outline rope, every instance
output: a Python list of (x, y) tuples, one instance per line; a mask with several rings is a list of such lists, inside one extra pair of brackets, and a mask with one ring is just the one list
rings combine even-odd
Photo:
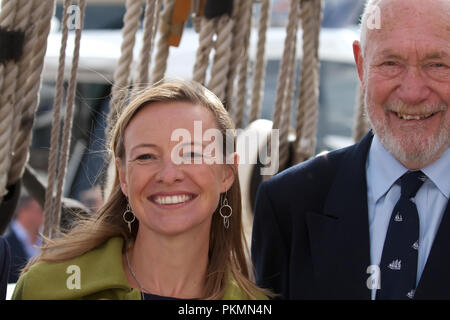
[(149, 73), (150, 61), (153, 48), (153, 42), (154, 36), (156, 29), (156, 18), (155, 13), (157, 14), (156, 8), (160, 7), (158, 4), (159, 0), (146, 0), (146, 5), (144, 22), (144, 26), (143, 43), (140, 54), (139, 67), (138, 65), (139, 70), (135, 81), (134, 86), (138, 88), (141, 88), (146, 85), (149, 81)]
[(56, 92), (53, 107), (53, 116), (50, 143), (50, 147), (48, 167), (48, 181), (45, 195), (44, 214), (44, 235), (51, 236), (53, 226), (55, 225), (53, 222), (53, 201), (55, 181), (56, 179), (59, 145), (60, 125), (61, 104), (62, 102), (64, 90), (63, 86), (64, 82), (65, 59), (68, 36), (68, 27), (67, 22), (69, 17), (67, 11), (73, 0), (65, 0), (63, 8), (61, 45), (59, 55), (59, 61), (56, 82)]
[[(0, 199), (8, 193), (6, 187), (11, 158), (11, 149), (10, 151), (12, 127), (14, 116), (13, 107), (15, 103), (14, 96), (17, 74), (17, 70), (13, 61), (8, 61), (6, 65), (2, 65), (0, 71), (0, 87), (1, 91), (0, 102)], [(18, 1), (9, 1), (2, 1), (2, 10), (0, 13), (0, 27), (7, 30), (14, 30), (15, 22), (18, 9)]]
[(31, 141), (26, 138), (31, 134), (34, 115), (34, 109), (30, 116), (24, 102), (26, 93), (25, 89), (31, 69), (33, 57), (33, 49), (36, 44), (35, 27), (38, 16), (35, 13), (39, 4), (37, 1), (24, 0), (25, 4), (20, 4), (20, 10), (18, 13), (19, 29), (25, 32), (22, 55), (18, 63), (18, 73), (15, 96), (16, 98), (16, 109), (14, 113), (14, 121), (12, 137), (15, 137), (12, 146), (12, 157), (11, 166), (8, 175), (8, 185), (16, 183), (22, 176), (25, 164), (28, 158), (28, 149)]
[(216, 19), (208, 19), (204, 17), (201, 17), (201, 25), (199, 39), (199, 46), (197, 50), (193, 73), (193, 80), (205, 85), (206, 72), (209, 64), (209, 56), (213, 43), (213, 37), (215, 33), (215, 27)]
[(123, 21), (124, 23), (122, 31), (122, 35), (123, 39), (121, 47), (121, 55), (119, 59), (117, 68), (114, 74), (114, 83), (111, 94), (110, 109), (108, 117), (107, 135), (108, 137), (112, 125), (115, 121), (117, 116), (120, 111), (119, 108), (123, 100), (126, 99), (129, 82), (131, 65), (133, 61), (133, 51), (135, 44), (136, 31), (138, 30), (140, 18), (142, 11), (142, 0), (126, 0), (126, 12)]
[(358, 85), (355, 107), (355, 115), (353, 132), (353, 136), (355, 143), (362, 139), (366, 132), (371, 128), (367, 120), (365, 112), (364, 99), (364, 94), (360, 85)]
[(295, 44), (297, 35), (299, 11), (299, 0), (293, 0), (291, 3), (289, 12), (288, 23), (286, 27), (286, 35), (283, 54), (280, 66), (280, 72), (278, 78), (277, 94), (275, 103), (275, 107), (273, 117), (273, 129), (279, 129), (281, 124), (281, 116), (284, 112), (284, 109), (288, 87), (288, 82), (290, 78), (290, 57), (293, 51), (292, 48)]
[(233, 36), (232, 34), (233, 22), (231, 18), (226, 14), (218, 17), (217, 31), (217, 39), (215, 43), (215, 52), (214, 59), (211, 71), (211, 78), (208, 86), (210, 90), (216, 94), (219, 99), (224, 100), (225, 98), (225, 93), (227, 82), (227, 78), (231, 54), (231, 48)]
[(238, 89), (236, 103), (235, 107), (233, 108), (235, 112), (232, 112), (237, 128), (242, 128), (243, 124), (243, 120), (245, 112), (247, 92), (247, 79), (249, 68), (249, 62), (248, 51), (250, 39), (252, 16), (252, 3), (249, 1), (244, 3), (249, 5), (243, 8), (245, 15), (245, 19), (242, 25), (245, 30), (245, 34), (243, 46), (243, 52), (241, 57), (241, 61), (239, 71), (238, 85)]
[(250, 111), (248, 119), (250, 123), (254, 121), (260, 117), (261, 104), (263, 99), (263, 93), (264, 83), (266, 64), (265, 49), (266, 41), (266, 34), (270, 19), (270, 0), (263, 0), (261, 4), (260, 9), (258, 29), (258, 37), (257, 50), (254, 67), (253, 82), (253, 87), (252, 94)]
[(164, 7), (161, 18), (159, 24), (159, 30), (160, 36), (158, 40), (157, 46), (157, 50), (156, 55), (154, 59), (154, 67), (152, 73), (152, 83), (156, 83), (162, 80), (164, 76), (167, 66), (167, 61), (169, 54), (169, 49), (168, 40), (170, 32), (172, 15), (175, 4), (175, 0), (165, 0)]
[(80, 28), (76, 29), (75, 34), (75, 44), (73, 54), (71, 71), (66, 102), (66, 114), (63, 131), (61, 151), (57, 178), (58, 182), (56, 193), (55, 204), (53, 210), (53, 225), (56, 229), (60, 224), (60, 220), (62, 196), (65, 175), (69, 156), (71, 135), (73, 120), (73, 115), (75, 95), (79, 57), (80, 46), (85, 10), (86, 4), (86, 0), (79, 0), (80, 14)]
[(302, 7), (301, 13), (303, 32), (303, 46), (302, 75), (300, 83), (300, 94), (298, 104), (298, 109), (295, 148), (295, 162), (301, 162), (313, 156), (315, 148), (318, 112), (318, 102), (319, 94), (318, 90), (319, 80), (319, 69), (318, 48), (322, 5), (322, 1), (301, 0)]
[(290, 155), (289, 149), (290, 145), (288, 137), (290, 131), (290, 127), (291, 113), (293, 105), (294, 99), (294, 94), (296, 87), (296, 74), (297, 70), (296, 61), (296, 52), (297, 38), (295, 38), (295, 41), (292, 47), (292, 51), (289, 57), (290, 62), (289, 65), (289, 77), (287, 85), (288, 88), (283, 106), (283, 112), (281, 118), (281, 122), (279, 134), (279, 168), (281, 169), (285, 168), (289, 166), (288, 162)]
[(235, 84), (235, 80), (239, 65), (241, 64), (244, 53), (246, 30), (243, 28), (248, 20), (248, 14), (251, 9), (252, 4), (252, 0), (244, 0), (240, 1), (235, 1), (234, 5), (232, 18), (234, 22), (233, 29), (233, 36), (231, 53), (226, 92), (226, 106), (228, 110), (234, 110), (234, 100), (233, 93)]
[(295, 66), (296, 50), (297, 37), (300, 3), (298, 0), (293, 0), (291, 3), (289, 12), (288, 23), (286, 27), (286, 35), (278, 80), (277, 94), (273, 118), (273, 129), (280, 129), (279, 142), (279, 166), (281, 167), (285, 165), (289, 156), (288, 133), (289, 133), (291, 105), (293, 98), (293, 93), (295, 85), (295, 74), (296, 70)]

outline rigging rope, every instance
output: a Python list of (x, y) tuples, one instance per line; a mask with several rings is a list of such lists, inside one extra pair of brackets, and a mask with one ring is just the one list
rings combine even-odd
[(154, 67), (152, 73), (152, 83), (156, 83), (162, 80), (164, 76), (167, 66), (167, 61), (169, 54), (169, 48), (168, 39), (170, 34), (171, 28), (171, 24), (172, 16), (175, 4), (175, 0), (165, 0), (164, 4), (164, 8), (159, 22), (159, 38), (157, 44), (157, 49), (156, 54), (154, 60)]
[(300, 85), (300, 93), (298, 101), (295, 149), (295, 163), (303, 161), (314, 155), (314, 149), (315, 151), (318, 111), (318, 102), (319, 94), (318, 90), (319, 80), (319, 72), (320, 66), (318, 56), (318, 48), (320, 27), (322, 15), (322, 0), (315, 1), (309, 0), (301, 0), (301, 17), (303, 32), (303, 47), (302, 70)]
[(233, 21), (228, 15), (224, 14), (218, 18), (217, 25), (217, 38), (215, 42), (215, 51), (213, 63), (211, 70), (211, 78), (208, 87), (211, 91), (215, 93), (219, 99), (223, 101), (225, 98), (225, 93), (228, 77), (227, 77), (229, 68), (231, 53), (231, 48), (233, 36), (232, 31), (233, 25)]
[(63, 8), (61, 38), (61, 45), (59, 55), (59, 61), (56, 82), (56, 92), (53, 107), (53, 117), (51, 130), (49, 158), (48, 165), (48, 182), (45, 195), (44, 216), (44, 228), (43, 232), (47, 237), (51, 237), (53, 222), (53, 201), (55, 181), (57, 172), (57, 166), (59, 146), (60, 122), (61, 105), (63, 97), (64, 90), (63, 86), (64, 82), (64, 76), (66, 51), (68, 36), (68, 27), (67, 23), (69, 15), (68, 16), (67, 11), (72, 2), (71, 0), (65, 0)]
[(237, 95), (236, 104), (234, 105), (231, 113), (235, 122), (237, 128), (241, 128), (243, 125), (245, 110), (247, 103), (246, 99), (247, 97), (247, 78), (249, 71), (249, 60), (248, 51), (250, 40), (251, 27), (252, 17), (252, 1), (248, 0), (249, 1), (243, 2), (243, 6), (242, 11), (244, 12), (243, 16), (242, 27), (244, 35), (242, 43), (243, 49), (240, 59), (238, 79), (237, 86)]
[(198, 82), (204, 85), (206, 78), (206, 73), (208, 68), (209, 62), (209, 56), (212, 48), (213, 42), (213, 37), (215, 33), (215, 27), (216, 19), (209, 19), (204, 16), (200, 18), (200, 23), (199, 46), (197, 50), (193, 73), (193, 80)]
[[(18, 73), (15, 61), (10, 60), (5, 65), (1, 64), (0, 67), (0, 87), (2, 95), (0, 97), (0, 197), (3, 198), (7, 193), (8, 174), (11, 161), (11, 137), (14, 118), (13, 106), (15, 105), (14, 96), (17, 74)], [(0, 27), (4, 30), (14, 30), (18, 9), (19, 1), (4, 0), (2, 3), (2, 10), (0, 13)]]
[(121, 53), (116, 70), (114, 74), (114, 83), (112, 88), (110, 106), (107, 123), (108, 123), (107, 130), (107, 136), (120, 111), (119, 109), (121, 104), (127, 97), (130, 75), (131, 69), (131, 65), (133, 61), (133, 50), (135, 45), (136, 33), (138, 29), (141, 15), (142, 13), (142, 0), (126, 0), (126, 12), (124, 16), (123, 21)]
[[(14, 148), (12, 158), (11, 167), (8, 174), (8, 185), (14, 184), (22, 177), (25, 165), (28, 160), (29, 148), (31, 142), (32, 130), (34, 119), (39, 97), (40, 81), (39, 77), (42, 69), (41, 61), (35, 60), (34, 51), (35, 46), (41, 46), (41, 51), (46, 51), (46, 39), (41, 43), (37, 42), (39, 33), (37, 26), (41, 12), (39, 9), (40, 4), (38, 0), (27, 1), (26, 6), (30, 6), (28, 10), (23, 9), (23, 16), (19, 19), (27, 22), (24, 27), (25, 34), (22, 55), (19, 61), (19, 68), (18, 77), (15, 95), (16, 99), (16, 109), (14, 113), (17, 117), (14, 124), (15, 130), (13, 134), (14, 140)], [(31, 88), (27, 88), (30, 84), (34, 86), (38, 86), (34, 96), (27, 101), (26, 98)], [(30, 79), (30, 75), (36, 67), (39, 71), (37, 79)], [(49, 2), (49, 6), (48, 11), (53, 12), (52, 7), (52, 2)], [(43, 31), (44, 36), (48, 35), (49, 27)], [(48, 12), (44, 21), (48, 22)]]
[(236, 102), (233, 96), (233, 94), (237, 72), (242, 60), (244, 53), (244, 47), (246, 32), (245, 28), (242, 27), (246, 24), (246, 20), (249, 10), (251, 7), (252, 0), (245, 0), (241, 1), (235, 1), (234, 5), (232, 18), (234, 22), (233, 29), (233, 35), (231, 53), (227, 82), (225, 102), (227, 110), (234, 110), (234, 105)]
[(252, 93), (249, 116), (248, 117), (248, 123), (251, 123), (259, 118), (264, 94), (263, 88), (264, 89), (266, 62), (265, 52), (266, 46), (266, 35), (270, 20), (270, 0), (263, 0), (260, 6), (259, 12), (258, 35), (257, 51), (254, 64), (253, 83)]
[[(46, 222), (51, 222), (51, 225), (47, 224), (44, 224), (44, 235), (51, 238), (59, 228), (60, 223), (62, 195), (68, 159), (69, 157), (71, 135), (73, 120), (73, 116), (78, 67), (80, 46), (86, 5), (86, 0), (80, 0), (78, 1), (80, 12), (80, 26), (75, 29), (75, 44), (73, 54), (71, 70), (66, 100), (66, 109), (61, 146), (58, 169), (56, 194), (53, 205), (46, 203), (45, 207), (49, 206), (51, 209), (51, 217), (46, 218)], [(53, 194), (53, 190), (48, 188), (46, 192)], [(63, 14), (67, 15), (69, 14), (66, 10)], [(62, 27), (67, 28), (67, 25)]]
[(143, 88), (148, 84), (149, 80), (149, 71), (151, 56), (153, 48), (154, 36), (156, 32), (156, 24), (158, 12), (156, 9), (159, 8), (159, 0), (146, 0), (146, 5), (144, 23), (143, 44), (141, 49), (137, 75), (132, 87)]

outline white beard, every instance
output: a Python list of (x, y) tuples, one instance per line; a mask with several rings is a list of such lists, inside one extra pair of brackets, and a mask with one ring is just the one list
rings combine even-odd
[[(403, 164), (412, 164), (421, 168), (431, 163), (439, 158), (446, 149), (450, 147), (450, 125), (445, 123), (443, 124), (441, 129), (435, 134), (431, 136), (425, 136), (419, 127), (411, 133), (400, 137), (394, 135), (393, 131), (387, 124), (387, 120), (378, 120), (367, 106), (367, 101), (366, 99), (365, 107), (368, 118), (372, 128), (379, 138), (381, 143), (386, 149), (390, 153), (399, 161)], [(445, 110), (449, 107), (444, 105), (438, 107), (442, 110)], [(426, 110), (433, 110), (428, 106)], [(383, 109), (392, 109), (391, 107), (387, 108)]]

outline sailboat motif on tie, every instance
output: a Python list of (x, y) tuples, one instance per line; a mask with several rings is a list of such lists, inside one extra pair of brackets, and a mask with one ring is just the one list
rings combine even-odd
[(397, 259), (397, 260), (392, 261), (389, 265), (388, 267), (392, 270), (401, 270), (401, 260)]

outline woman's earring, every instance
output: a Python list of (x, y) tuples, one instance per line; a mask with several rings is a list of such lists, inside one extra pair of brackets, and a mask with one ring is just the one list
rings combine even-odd
[(232, 209), (230, 205), (229, 206), (228, 201), (226, 197), (226, 192), (220, 207), (219, 212), (224, 222), (224, 226), (227, 230), (229, 227), (229, 218), (231, 217), (232, 213)]
[[(126, 210), (123, 214), (123, 218), (124, 222), (128, 224), (128, 228), (131, 234), (131, 225), (135, 220), (136, 218), (130, 207), (129, 203), (128, 202)], [(132, 218), (127, 220), (127, 214), (131, 214), (132, 216)]]

